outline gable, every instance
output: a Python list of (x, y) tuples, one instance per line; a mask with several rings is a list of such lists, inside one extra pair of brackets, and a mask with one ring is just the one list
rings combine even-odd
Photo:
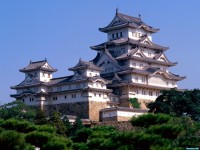
[(22, 86), (33, 85), (41, 83), (40, 81), (36, 79), (29, 76), (27, 76), (25, 80), (21, 82), (18, 86)]
[(160, 57), (159, 56), (157, 60), (160, 61), (165, 62), (169, 62), (165, 55), (163, 53)]
[(53, 69), (47, 62), (42, 66), (42, 68)]
[(145, 58), (145, 56), (141, 50), (139, 49), (132, 55), (138, 57)]
[[(105, 68), (111, 67), (109, 68), (113, 67), (113, 72), (115, 70), (116, 71), (120, 69), (120, 67), (117, 63), (115, 59), (114, 61), (114, 57), (113, 60), (111, 57), (113, 56), (109, 56), (105, 53), (103, 53), (101, 57), (96, 64), (97, 66), (103, 68), (105, 71)], [(111, 69), (110, 71), (112, 71)]]
[(150, 39), (146, 36), (141, 42), (141, 43), (150, 45), (154, 45), (153, 44)]
[(85, 78), (77, 73), (75, 73), (75, 75), (69, 80), (71, 81), (84, 80)]
[(117, 16), (114, 17), (114, 18), (108, 26), (108, 27), (112, 27), (120, 25), (125, 23), (127, 22), (125, 22)]

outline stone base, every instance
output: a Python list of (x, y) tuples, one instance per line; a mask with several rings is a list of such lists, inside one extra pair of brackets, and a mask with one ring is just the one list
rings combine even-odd
[(103, 122), (106, 121), (128, 121), (132, 118), (126, 117), (117, 116), (113, 117), (103, 118), (102, 122), (103, 120)]
[(88, 102), (77, 102), (75, 103), (66, 103), (50, 105), (45, 105), (44, 107), (44, 111), (46, 111), (48, 115), (50, 115), (54, 112), (59, 112), (63, 115), (71, 115), (79, 117), (83, 119), (88, 119), (89, 117), (89, 106)]
[(107, 107), (107, 103), (106, 102), (102, 102), (90, 101), (89, 104), (89, 119), (93, 121), (100, 121), (100, 110), (106, 108)]

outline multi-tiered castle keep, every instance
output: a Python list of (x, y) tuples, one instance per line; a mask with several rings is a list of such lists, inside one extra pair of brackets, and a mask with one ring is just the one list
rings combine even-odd
[[(100, 120), (124, 120), (134, 115), (138, 115), (147, 112), (145, 104), (149, 102), (154, 101), (159, 94), (160, 90), (164, 89), (177, 88), (177, 81), (183, 80), (184, 78), (169, 72), (168, 68), (176, 65), (177, 63), (172, 62), (166, 57), (165, 52), (169, 48), (155, 44), (152, 40), (152, 34), (158, 32), (158, 30), (144, 23), (141, 19), (116, 12), (115, 16), (109, 25), (98, 30), (107, 34), (107, 41), (99, 45), (91, 46), (91, 49), (97, 51), (96, 57), (91, 61), (84, 61), (80, 59), (78, 63), (73, 67), (68, 70), (73, 71), (73, 75), (57, 78), (53, 78), (53, 73), (57, 71), (46, 60), (34, 62), (30, 62), (27, 67), (20, 69), (20, 72), (25, 73), (25, 80), (19, 84), (10, 88), (16, 89), (17, 93), (10, 96), (22, 101), (28, 105), (40, 107), (48, 112), (57, 111), (67, 115), (74, 115), (96, 121)], [(130, 108), (129, 99), (131, 98), (137, 98), (141, 105), (141, 109)]]

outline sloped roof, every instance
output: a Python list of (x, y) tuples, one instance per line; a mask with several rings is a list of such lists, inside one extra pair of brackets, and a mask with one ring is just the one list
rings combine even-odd
[(166, 47), (164, 47), (159, 45), (152, 42), (152, 45), (148, 44), (142, 43), (142, 41), (138, 40), (136, 40), (128, 38), (118, 38), (120, 39), (111, 40), (113, 41), (108, 41), (98, 45), (92, 46), (90, 47), (91, 49), (99, 51), (104, 49), (108, 46), (111, 45), (115, 45), (117, 46), (123, 44), (127, 44), (136, 45), (142, 47), (146, 47), (151, 49), (164, 51), (170, 48)]
[[(30, 61), (29, 65), (24, 68), (23, 68), (18, 71), (23, 72), (27, 72), (37, 70), (42, 70), (51, 72), (55, 72), (58, 70), (53, 68), (52, 68), (48, 63), (46, 59), (45, 60), (33, 62)], [(47, 62), (48, 66), (46, 67), (44, 67), (44, 66)]]
[(109, 25), (105, 27), (101, 28), (98, 29), (103, 32), (107, 32), (113, 30), (114, 30), (125, 27), (142, 28), (147, 31), (153, 33), (157, 32), (160, 29), (156, 29), (150, 26), (143, 22), (141, 18), (139, 18), (135, 17), (120, 13), (116, 12), (116, 15), (115, 16)]
[(27, 76), (21, 83), (15, 86), (11, 86), (11, 89), (15, 89), (23, 87), (37, 86), (38, 85), (44, 84), (44, 82), (40, 81), (36, 78), (35, 77)]
[(163, 74), (166, 78), (178, 81), (182, 80), (186, 78), (185, 76), (183, 77), (182, 77), (178, 75), (176, 75), (172, 73), (161, 70), (160, 69), (155, 67), (148, 66), (142, 69), (130, 68), (126, 70), (121, 71), (116, 74), (120, 74), (119, 75), (130, 73), (135, 73), (145, 75), (152, 76), (157, 73)]
[[(144, 55), (141, 55), (144, 57), (138, 57), (133, 55), (138, 51), (139, 48), (135, 48), (137, 49), (133, 49), (127, 53), (121, 55), (117, 57), (116, 56), (116, 60), (132, 59), (143, 61), (153, 63), (160, 64), (168, 66), (174, 66), (178, 63), (176, 62), (170, 62), (167, 58), (163, 52), (158, 53), (154, 58), (150, 58), (145, 56), (142, 51), (140, 52)], [(168, 62), (160, 61), (156, 60), (162, 55), (164, 55), (167, 61)]]
[(98, 71), (102, 70), (102, 69), (98, 67), (92, 62), (84, 61), (80, 59), (78, 63), (75, 67), (69, 68), (68, 70), (72, 71), (76, 71), (77, 70), (89, 68), (90, 69), (98, 70)]

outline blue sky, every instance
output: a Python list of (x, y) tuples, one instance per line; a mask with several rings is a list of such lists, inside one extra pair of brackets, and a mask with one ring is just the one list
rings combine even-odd
[(178, 84), (180, 88), (187, 89), (200, 88), (200, 82), (199, 78), (200, 70), (199, 63), (200, 49), (199, 47), (200, 41), (199, 37), (200, 33), (200, 0), (194, 0), (190, 1), (186, 0), (167, 0), (163, 1), (159, 0), (98, 0), (100, 1), (88, 0), (83, 1), (81, 0), (35, 0), (0, 0), (0, 66), (1, 70), (0, 75), (0, 104), (14, 100), (9, 95), (16, 92), (9, 87), (18, 84), (24, 79), (24, 74), (19, 72), (19, 69), (25, 67), (31, 60), (35, 61), (47, 59), (51, 65), (59, 71), (53, 77), (66, 76), (72, 74), (67, 69), (75, 65), (81, 57), (84, 60), (92, 60), (95, 56), (96, 52), (90, 49), (90, 46), (102, 43), (106, 41), (106, 34), (98, 31), (98, 28), (106, 26), (114, 17), (116, 8), (118, 8), (119, 12), (134, 16), (141, 14), (143, 21), (156, 28), (160, 28), (159, 32), (153, 35), (153, 41), (161, 45), (170, 47), (166, 54), (172, 62), (178, 62), (177, 66), (170, 68), (171, 72), (188, 77)]

